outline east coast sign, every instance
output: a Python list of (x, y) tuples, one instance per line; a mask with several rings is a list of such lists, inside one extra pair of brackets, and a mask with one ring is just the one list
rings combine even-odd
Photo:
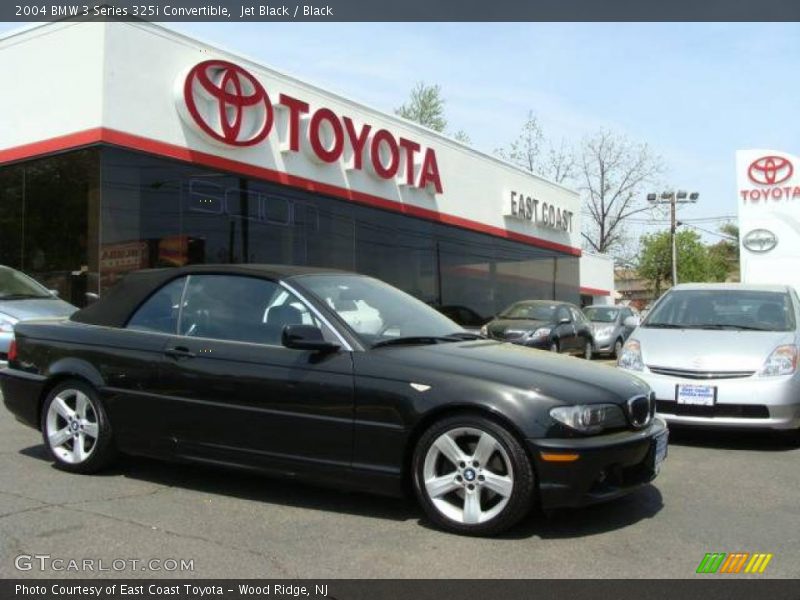
[(440, 194), (444, 191), (434, 148), (426, 148), (416, 141), (399, 136), (384, 128), (377, 128), (368, 123), (358, 123), (351, 116), (339, 114), (326, 106), (313, 106), (301, 99), (280, 92), (275, 103), (258, 78), (240, 66), (226, 60), (208, 60), (196, 64), (177, 78), (175, 100), (179, 114), (189, 126), (212, 142), (222, 146), (243, 148), (258, 145), (274, 133), (276, 121), (286, 124), (279, 131), (281, 152), (302, 153), (310, 160), (322, 164), (344, 161), (347, 169), (363, 170), (380, 179), (395, 179), (401, 184), (425, 190), (431, 194)]

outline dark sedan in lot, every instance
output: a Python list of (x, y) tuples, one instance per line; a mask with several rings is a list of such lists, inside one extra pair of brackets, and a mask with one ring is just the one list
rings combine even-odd
[(578, 354), (587, 359), (591, 359), (594, 347), (591, 325), (578, 307), (570, 303), (546, 300), (527, 300), (512, 304), (481, 329), (482, 334), (488, 337), (530, 347), (548, 350), (558, 353)]
[(487, 339), (466, 332), (431, 307), (378, 280), (349, 273), (308, 268), (253, 266), (201, 266), (145, 271), (129, 275), (99, 301), (62, 322), (27, 322), (18, 326), (9, 353), (9, 368), (0, 372), (4, 402), (19, 420), (42, 431), (46, 448), (59, 469), (90, 474), (109, 464), (117, 452), (243, 468), (347, 488), (398, 495), (411, 488), (431, 521), (460, 534), (492, 535), (512, 526), (537, 502), (543, 507), (574, 506), (615, 498), (653, 480), (666, 453), (667, 429), (656, 415), (650, 389), (636, 377), (614, 369)]

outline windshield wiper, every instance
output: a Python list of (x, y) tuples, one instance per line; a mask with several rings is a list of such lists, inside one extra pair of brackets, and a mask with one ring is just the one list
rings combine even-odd
[(648, 328), (678, 329), (683, 329), (687, 327), (683, 325), (672, 324), (668, 323), (647, 323), (642, 326)]
[(485, 336), (481, 335), (481, 334), (465, 331), (463, 332), (457, 332), (449, 334), (443, 337), (449, 340), (462, 341), (462, 340), (467, 341), (472, 340), (485, 339)]
[(454, 342), (459, 341), (459, 338), (444, 336), (409, 336), (405, 337), (401, 337), (384, 340), (375, 343), (370, 347), (375, 348), (384, 346), (397, 345), (429, 345), (441, 342)]

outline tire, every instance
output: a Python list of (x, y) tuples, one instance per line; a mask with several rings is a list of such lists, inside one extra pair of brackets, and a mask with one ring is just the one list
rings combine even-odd
[(70, 472), (86, 474), (94, 473), (109, 465), (116, 455), (111, 426), (104, 408), (95, 389), (91, 385), (79, 380), (66, 380), (51, 390), (44, 401), (41, 419), (41, 429), (44, 443), (48, 453), (57, 468)]
[(620, 355), (622, 350), (623, 344), (623, 343), (622, 339), (617, 339), (615, 342), (614, 347), (612, 351), (612, 355), (615, 359), (619, 358)]
[(460, 415), (446, 418), (434, 424), (422, 434), (415, 449), (412, 462), (414, 491), (420, 504), (428, 518), (438, 527), (454, 533), (478, 536), (490, 536), (498, 534), (519, 522), (533, 508), (535, 477), (531, 461), (517, 439), (504, 427), (489, 419), (476, 415)]
[(583, 358), (586, 360), (592, 360), (593, 352), (593, 344), (591, 340), (587, 340), (584, 347)]
[(557, 340), (553, 340), (550, 345), (549, 350), (551, 352), (559, 353), (560, 349), (559, 344)]

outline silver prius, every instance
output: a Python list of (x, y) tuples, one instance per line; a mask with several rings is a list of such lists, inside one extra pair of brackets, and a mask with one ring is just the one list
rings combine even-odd
[(800, 429), (800, 374), (798, 370), (798, 347), (800, 343), (800, 301), (794, 289), (784, 285), (710, 284), (682, 284), (671, 289), (660, 299), (626, 343), (618, 359), (618, 366), (637, 375), (652, 387), (657, 399), (657, 412), (671, 424), (740, 428)]

